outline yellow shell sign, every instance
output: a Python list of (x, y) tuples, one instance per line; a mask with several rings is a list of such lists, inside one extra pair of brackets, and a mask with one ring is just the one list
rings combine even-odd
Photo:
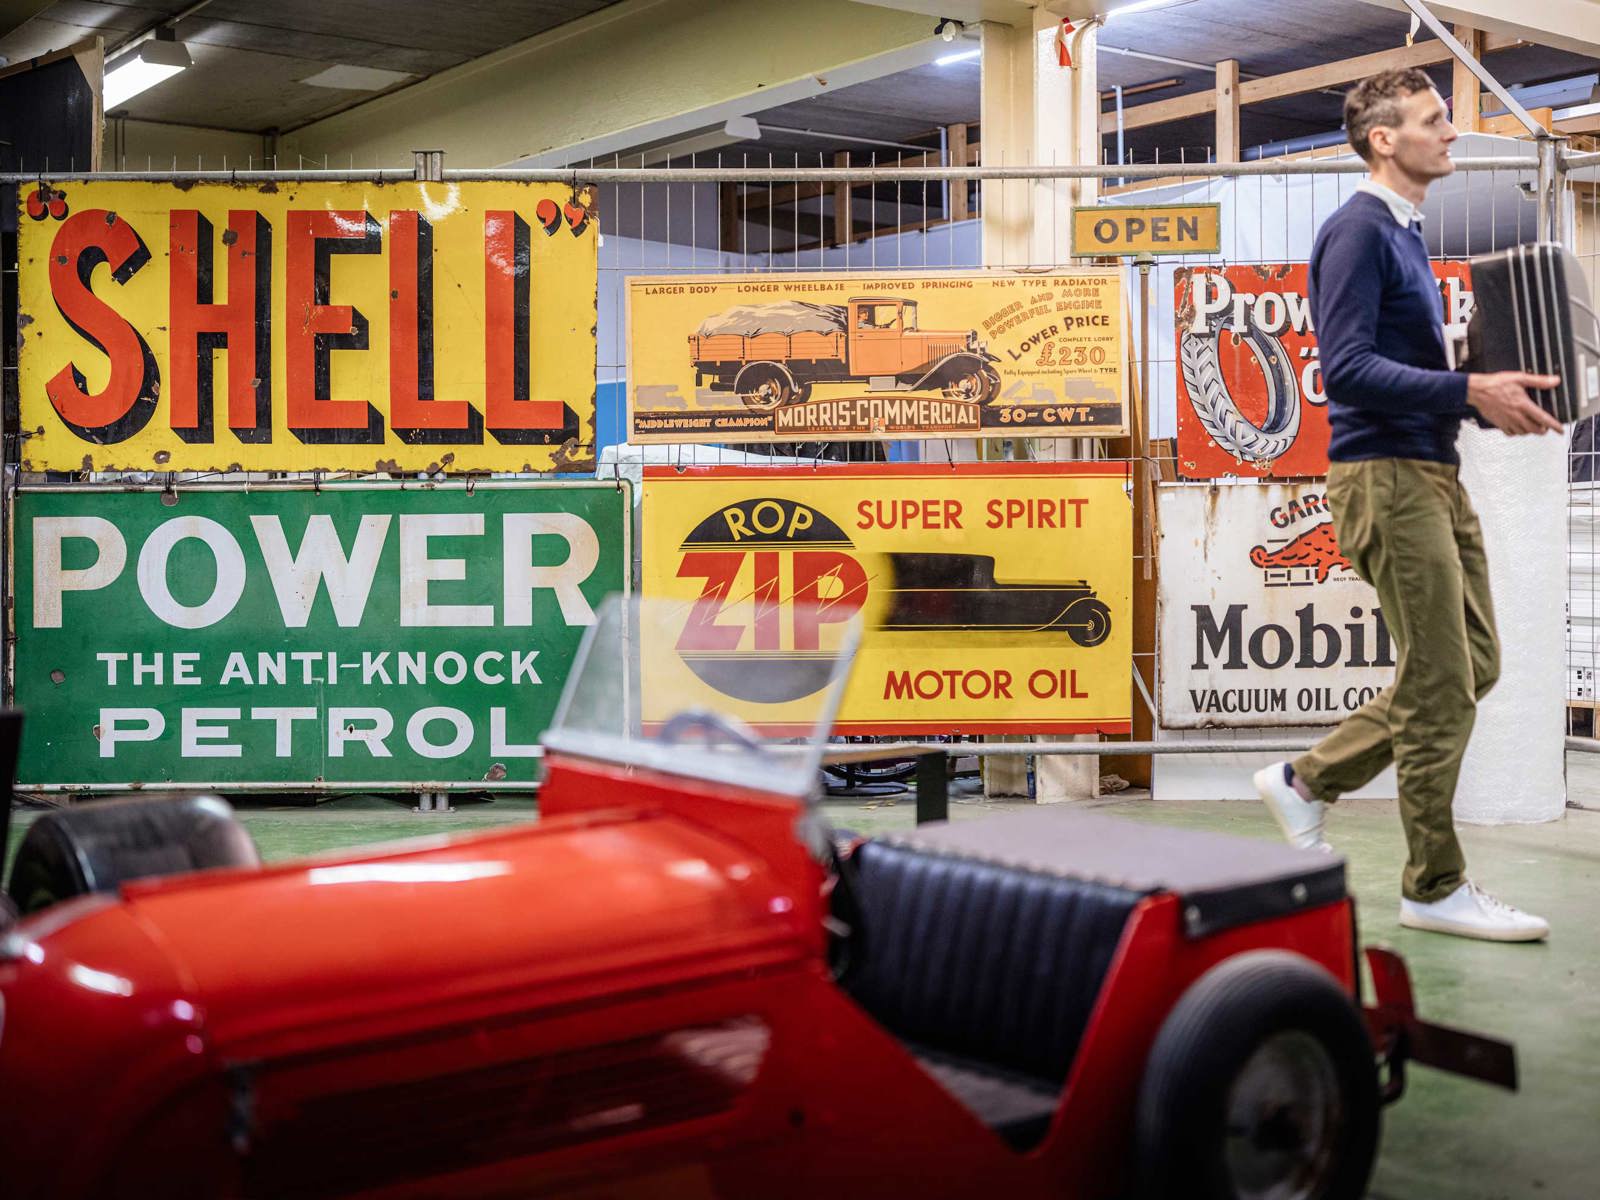
[(586, 191), (551, 185), (472, 183), (193, 185), (69, 181), (25, 188), (19, 216), (21, 466), (33, 470), (536, 470), (585, 468), (593, 457), (598, 222)]
[(774, 733), (806, 733), (815, 718), (815, 696), (833, 671), (846, 626), (859, 613), (864, 634), (834, 727), (841, 734), (1034, 733), (1127, 732), (1131, 725), (1131, 514), (1124, 463), (880, 464), (816, 468), (645, 468), (642, 595), (676, 602), (680, 625), (643, 639), (641, 698), (646, 725), (694, 707), (734, 713), (753, 727)]

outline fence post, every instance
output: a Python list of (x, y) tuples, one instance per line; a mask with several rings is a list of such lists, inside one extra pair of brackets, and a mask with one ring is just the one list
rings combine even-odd
[(1561, 202), (1562, 181), (1560, 155), (1566, 139), (1555, 137), (1541, 137), (1536, 141), (1537, 159), (1537, 216), (1536, 235), (1538, 242), (1565, 241), (1565, 232), (1562, 227), (1563, 206)]
[(948, 771), (949, 761), (945, 753), (941, 751), (921, 754), (917, 758), (916, 783), (916, 823), (920, 825), (928, 822), (948, 820)]
[(415, 177), (418, 182), (441, 182), (442, 178), (444, 150), (414, 150)]

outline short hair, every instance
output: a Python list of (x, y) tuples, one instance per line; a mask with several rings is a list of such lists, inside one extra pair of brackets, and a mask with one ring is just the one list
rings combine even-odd
[(1371, 163), (1372, 153), (1369, 137), (1372, 129), (1379, 125), (1397, 127), (1402, 119), (1400, 101), (1411, 94), (1432, 89), (1435, 84), (1421, 68), (1412, 67), (1382, 71), (1363, 80), (1345, 96), (1343, 115), (1348, 142), (1361, 158)]

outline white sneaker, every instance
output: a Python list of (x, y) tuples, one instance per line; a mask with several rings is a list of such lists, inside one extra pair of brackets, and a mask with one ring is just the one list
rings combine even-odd
[(1422, 903), (1402, 898), (1399, 919), (1401, 925), (1410, 928), (1485, 940), (1509, 942), (1542, 940), (1549, 934), (1549, 922), (1500, 901), (1469, 880), (1447, 897), (1431, 903)]
[(1315, 800), (1305, 800), (1287, 779), (1287, 762), (1277, 762), (1260, 770), (1253, 775), (1254, 785), (1287, 840), (1297, 848), (1318, 850), (1332, 854), (1332, 847), (1324, 838), (1325, 803)]

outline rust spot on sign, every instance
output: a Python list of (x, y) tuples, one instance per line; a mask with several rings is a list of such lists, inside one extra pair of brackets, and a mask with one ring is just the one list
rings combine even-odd
[(550, 470), (557, 472), (591, 472), (594, 468), (594, 457), (592, 445), (581, 445), (576, 438), (569, 438), (553, 452)]

